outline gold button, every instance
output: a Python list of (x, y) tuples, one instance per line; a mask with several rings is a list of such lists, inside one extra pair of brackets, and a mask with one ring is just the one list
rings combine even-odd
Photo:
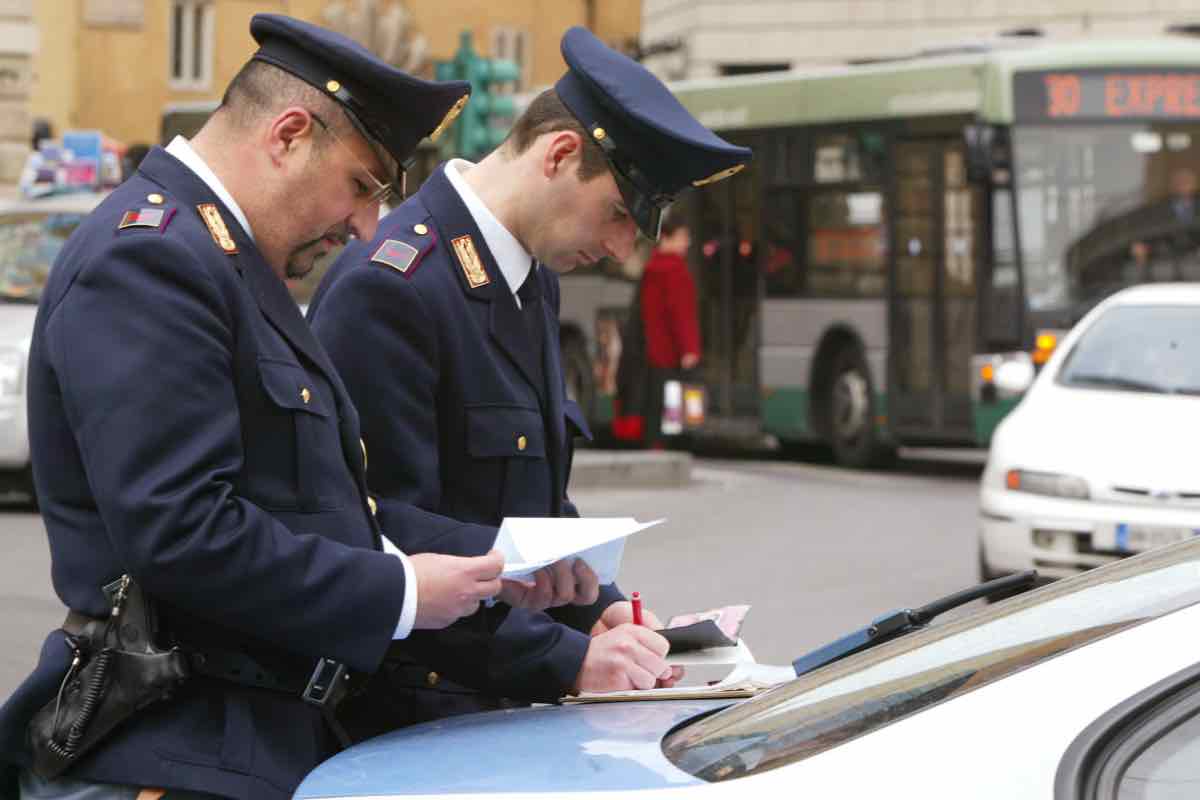
[(331, 93), (336, 93), (341, 89), (341, 84), (336, 80), (329, 80), (326, 85), (326, 89)]
[(421, 235), (425, 235), (429, 232), (427, 226), (421, 223), (417, 223), (413, 229), (416, 234)]
[(306, 387), (301, 389), (300, 396), (304, 404), (309, 404), (311, 399), (311, 391)]
[(427, 683), (430, 687), (436, 686), (441, 677), (434, 671), (430, 671), (427, 675), (426, 679)]
[(597, 141), (601, 141), (605, 139), (607, 134), (605, 130), (602, 127), (598, 127), (593, 130), (593, 136)]
[(519, 451), (524, 451), (527, 447), (527, 439), (524, 435), (520, 435), (517, 440), (517, 447)]
[(377, 503), (373, 497), (368, 496), (367, 501), (370, 511), (373, 516), (377, 514)]
[(154, 204), (164, 204), (164, 198), (162, 194), (158, 193), (151, 193), (146, 198), (149, 203)]

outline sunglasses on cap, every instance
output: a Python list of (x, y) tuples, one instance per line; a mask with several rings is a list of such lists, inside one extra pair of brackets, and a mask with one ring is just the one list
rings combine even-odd
[(660, 235), (663, 215), (674, 201), (674, 196), (658, 192), (633, 162), (621, 155), (612, 139), (597, 129), (593, 140), (600, 146), (629, 213), (642, 233), (652, 241), (657, 241)]

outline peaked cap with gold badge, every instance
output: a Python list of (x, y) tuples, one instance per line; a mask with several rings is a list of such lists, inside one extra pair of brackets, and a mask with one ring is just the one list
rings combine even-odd
[(251, 57), (283, 69), (328, 94), (340, 104), (356, 127), (382, 145), (403, 169), (422, 139), (428, 136), (436, 137), (466, 105), (471, 84), (460, 81), (435, 82), (423, 80), (397, 69), (346, 36), (291, 17), (274, 14), (257, 14), (251, 20), (250, 30), (260, 49)]
[(652, 239), (658, 238), (662, 214), (681, 191), (732, 176), (751, 160), (751, 150), (727, 142), (697, 121), (655, 76), (638, 63), (610, 49), (583, 27), (573, 27), (564, 34), (560, 48), (569, 70), (554, 87), (561, 100), (603, 150), (626, 205), (643, 233)]

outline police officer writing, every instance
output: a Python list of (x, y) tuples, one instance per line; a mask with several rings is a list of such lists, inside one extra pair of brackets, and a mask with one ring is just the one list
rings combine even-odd
[[(217, 797), (287, 799), (307, 772), (339, 747), (332, 704), (360, 674), (374, 671), (393, 642), (417, 630), (443, 627), (501, 592), (502, 557), (405, 556), (381, 538), (366, 489), (358, 415), (341, 381), (286, 290), (283, 277), (303, 275), (322, 254), (352, 236), (373, 237), (380, 203), (400, 179), (398, 168), (468, 90), (466, 84), (422, 82), (392, 68), (347, 38), (286, 17), (258, 14), (250, 24), (259, 49), (230, 85), (221, 106), (196, 137), (151, 150), (135, 174), (98, 206), (66, 244), (49, 277), (35, 324), (29, 367), (30, 434), (34, 474), (49, 540), (55, 590), (71, 612), (63, 629), (48, 635), (35, 670), (0, 709), (0, 795), (45, 798)], [(142, 680), (170, 661), (170, 691)], [(134, 619), (132, 590), (145, 599)], [(120, 647), (100, 650), (116, 636)]]
[[(487, 551), (503, 518), (579, 516), (566, 494), (574, 437), (588, 432), (580, 408), (566, 397), (558, 345), (559, 285), (557, 275), (605, 257), (627, 259), (639, 233), (656, 238), (662, 213), (680, 191), (732, 175), (750, 159), (750, 151), (725, 142), (698, 123), (648, 70), (605, 46), (582, 27), (564, 35), (561, 50), (569, 69), (554, 87), (534, 99), (500, 147), (477, 164), (455, 159), (437, 170), (411, 199), (384, 218), (373, 242), (348, 247), (325, 277), (310, 307), (309, 318), (359, 409), (371, 460), (369, 484), (378, 498), (381, 523), (405, 550), (471, 554)], [(391, 713), (391, 725), (505, 704), (504, 699), (553, 700), (571, 691), (646, 688), (678, 679), (664, 661), (668, 646), (648, 611), (646, 628), (632, 625), (632, 608), (615, 585), (601, 586), (582, 562), (563, 562), (541, 572), (523, 594), (441, 632), (414, 636), (407, 649), (414, 662), (393, 664), (389, 687), (377, 687), (392, 705), (372, 704), (376, 716)], [(420, 539), (422, 525), (440, 519), (441, 535)]]

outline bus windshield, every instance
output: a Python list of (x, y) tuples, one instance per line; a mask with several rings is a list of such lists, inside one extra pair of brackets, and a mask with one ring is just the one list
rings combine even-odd
[(1020, 243), (1024, 260), (1025, 288), (1031, 312), (1060, 312), (1064, 323), (1071, 323), (1102, 298), (1118, 289), (1135, 283), (1200, 279), (1200, 206), (1197, 202), (1197, 179), (1200, 174), (1200, 125), (1145, 123), (1016, 127), (1012, 136), (1018, 196)]

